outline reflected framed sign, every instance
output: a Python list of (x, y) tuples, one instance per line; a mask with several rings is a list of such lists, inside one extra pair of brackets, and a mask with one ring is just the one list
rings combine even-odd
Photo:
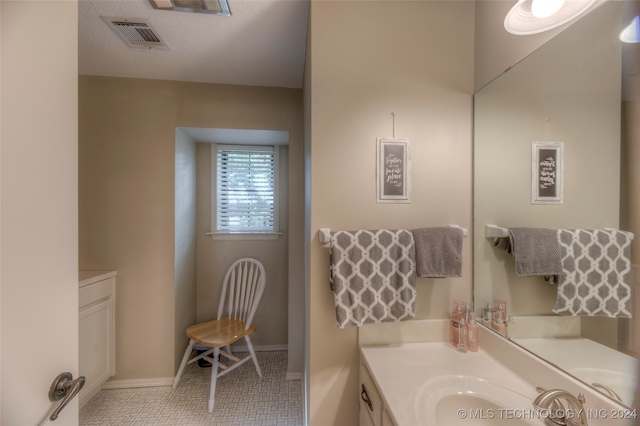
[(564, 146), (563, 142), (544, 142), (534, 141), (532, 144), (532, 181), (531, 204), (563, 204), (563, 188)]

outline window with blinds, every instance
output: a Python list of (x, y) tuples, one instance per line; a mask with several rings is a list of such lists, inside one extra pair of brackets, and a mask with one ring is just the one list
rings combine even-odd
[(215, 149), (216, 227), (216, 232), (242, 232), (249, 233), (278, 232), (277, 213), (277, 199), (278, 151), (272, 147), (262, 146), (241, 146), (217, 145)]

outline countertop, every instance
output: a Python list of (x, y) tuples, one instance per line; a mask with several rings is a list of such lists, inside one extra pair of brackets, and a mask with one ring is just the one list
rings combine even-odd
[(583, 337), (542, 337), (518, 339), (514, 342), (520, 345), (587, 383), (600, 383), (610, 388), (620, 396), (623, 402), (632, 407), (637, 391), (638, 375), (640, 371), (640, 361), (630, 356)]
[[(537, 395), (535, 387), (508, 369), (481, 348), (476, 352), (463, 353), (455, 349), (447, 342), (430, 342), (426, 343), (408, 343), (387, 345), (365, 346), (361, 347), (362, 358), (368, 369), (396, 424), (400, 426), (420, 424), (417, 405), (424, 404), (424, 384), (430, 380), (442, 376), (471, 376), (500, 384), (533, 400)], [(515, 409), (531, 409), (531, 405), (524, 407), (509, 407)]]

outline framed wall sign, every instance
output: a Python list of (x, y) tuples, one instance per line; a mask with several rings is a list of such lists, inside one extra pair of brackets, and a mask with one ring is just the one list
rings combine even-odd
[(377, 138), (377, 203), (411, 203), (411, 174), (410, 143), (410, 139), (381, 138)]
[(563, 185), (564, 151), (563, 142), (532, 142), (532, 183), (531, 204), (563, 204)]

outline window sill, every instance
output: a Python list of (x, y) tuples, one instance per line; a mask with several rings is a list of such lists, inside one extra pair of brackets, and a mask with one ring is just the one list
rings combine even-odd
[(214, 240), (232, 240), (241, 241), (272, 240), (276, 240), (279, 236), (284, 234), (281, 232), (209, 232), (205, 234), (209, 236)]

